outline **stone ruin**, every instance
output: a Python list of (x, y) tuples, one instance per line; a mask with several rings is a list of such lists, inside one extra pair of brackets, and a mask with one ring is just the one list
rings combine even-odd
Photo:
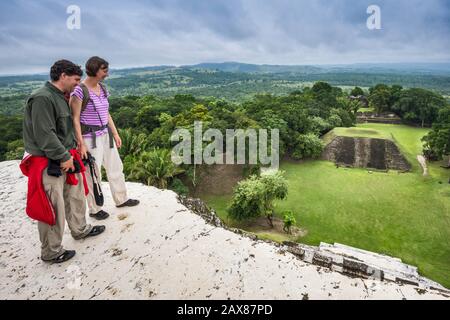
[(352, 95), (348, 97), (350, 98), (349, 99), (353, 101), (359, 101), (362, 105), (362, 106), (366, 108), (369, 107), (369, 101), (367, 97), (363, 95), (354, 96)]
[(394, 142), (386, 139), (366, 138), (349, 137), (337, 136), (324, 149), (322, 155), (322, 159), (334, 162), (338, 165), (349, 167), (371, 168), (379, 170), (397, 170), (405, 172), (411, 170), (411, 165), (402, 154)]
[(376, 112), (364, 111), (366, 112), (357, 112), (357, 122), (360, 123), (375, 123), (396, 124), (402, 124), (403, 120), (398, 116), (394, 113), (390, 112), (386, 112), (377, 114)]

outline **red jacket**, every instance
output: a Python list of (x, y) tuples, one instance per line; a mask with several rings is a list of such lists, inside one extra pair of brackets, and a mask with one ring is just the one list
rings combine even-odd
[[(43, 171), (48, 167), (48, 157), (28, 155), (24, 158), (20, 164), (20, 168), (23, 174), (28, 177), (28, 186), (26, 212), (29, 217), (35, 220), (51, 225), (55, 225), (56, 221), (56, 213), (43, 187), (42, 178)], [(85, 168), (78, 153), (74, 148), (70, 152), (75, 160), (79, 161), (81, 169), (81, 173), (83, 178), (83, 183), (86, 196), (89, 192), (87, 182), (85, 176)], [(77, 185), (79, 181), (74, 174), (66, 174), (66, 183), (73, 185)]]

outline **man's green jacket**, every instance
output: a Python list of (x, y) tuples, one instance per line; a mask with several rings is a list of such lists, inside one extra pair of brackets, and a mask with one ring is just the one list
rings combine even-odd
[(49, 82), (47, 82), (43, 87), (32, 93), (26, 103), (23, 125), (23, 135), (25, 151), (33, 155), (46, 157), (53, 160), (59, 160), (63, 162), (69, 160), (71, 156), (69, 150), (76, 147), (76, 143), (73, 126), (73, 122), (70, 108), (63, 92)]

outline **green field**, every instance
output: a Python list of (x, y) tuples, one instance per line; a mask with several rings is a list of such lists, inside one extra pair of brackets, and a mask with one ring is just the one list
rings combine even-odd
[[(430, 165), (430, 176), (424, 177), (415, 156), (421, 153), (421, 144), (420, 139), (429, 130), (399, 125), (373, 124), (362, 124), (355, 128), (337, 128), (335, 134), (357, 136), (390, 138), (396, 142), (413, 167), (410, 173), (387, 172), (370, 172), (364, 169), (337, 168), (333, 163), (325, 161), (309, 161), (301, 163), (283, 162), (280, 168), (285, 171), (289, 184), (289, 194), (287, 200), (277, 202), (276, 211), (292, 210), (296, 215), (298, 226), (307, 230), (307, 236), (296, 240), (307, 244), (318, 245), (321, 241), (331, 243), (337, 242), (376, 252), (398, 257), (407, 263), (418, 266), (420, 273), (450, 288), (450, 187), (448, 180), (450, 172), (442, 168), (436, 163)], [(226, 218), (226, 211), (231, 195), (215, 197), (205, 195), (204, 198), (228, 224), (239, 226)]]
[(358, 109), (358, 112), (363, 112), (361, 113), (368, 112), (375, 112), (375, 108), (371, 107), (366, 107), (368, 108), (362, 108)]

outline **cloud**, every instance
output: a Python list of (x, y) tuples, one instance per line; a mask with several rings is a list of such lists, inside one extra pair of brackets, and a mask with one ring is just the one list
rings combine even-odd
[[(219, 0), (209, 1), (199, 0), (109, 1), (101, 0), (94, 2), (83, 0), (45, 0), (37, 2), (22, 0), (0, 1), (0, 73), (47, 71), (52, 61), (64, 57), (81, 64), (92, 55), (104, 56), (115, 67), (173, 64), (177, 65), (215, 61), (239, 61), (251, 63), (294, 64), (324, 64), (370, 62), (417, 62), (450, 61), (450, 3), (445, 0), (310, 0)], [(366, 10), (370, 4), (380, 5), (382, 15), (382, 29), (370, 31), (366, 26), (367, 15)], [(71, 3), (81, 7), (81, 30), (67, 30), (66, 25), (66, 9)]]

